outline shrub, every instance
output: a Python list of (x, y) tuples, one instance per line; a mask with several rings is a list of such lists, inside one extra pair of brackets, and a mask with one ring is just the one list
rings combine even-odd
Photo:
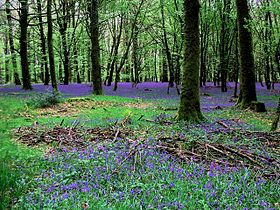
[(44, 94), (39, 94), (32, 98), (27, 102), (27, 105), (36, 108), (43, 108), (50, 107), (61, 102), (62, 102), (62, 98), (60, 94), (58, 93), (42, 93)]

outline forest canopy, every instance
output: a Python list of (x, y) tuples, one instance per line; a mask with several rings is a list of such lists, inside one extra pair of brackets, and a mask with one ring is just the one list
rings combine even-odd
[[(0, 55), (0, 83), (10, 83), (21, 84), (21, 80), (29, 79), (31, 83), (39, 83), (50, 84), (50, 74), (48, 54), (50, 50), (47, 43), (48, 21), (52, 21), (53, 29), (53, 45), (55, 74), (59, 83), (69, 84), (69, 82), (81, 83), (86, 82), (92, 82), (91, 59), (92, 10), (89, 6), (90, 1), (64, 0), (54, 0), (50, 6), (51, 18), (47, 18), (47, 1), (36, 0), (0, 0)], [(183, 31), (183, 0), (158, 0), (126, 1), (122, 0), (110, 1), (102, 0), (98, 6), (99, 20), (95, 24), (99, 25), (100, 70), (103, 83), (110, 86), (112, 82), (127, 81), (137, 83), (143, 81), (156, 81), (180, 83), (182, 74), (184, 42)], [(238, 59), (237, 20), (236, 3), (230, 0), (221, 1), (221, 0), (210, 1), (202, 0), (200, 4), (200, 26), (199, 30), (200, 48), (200, 86), (204, 86), (207, 81), (212, 81), (216, 84), (221, 85), (221, 90), (226, 92), (226, 83), (230, 81), (238, 81), (240, 64)], [(252, 34), (253, 42), (253, 53), (255, 60), (255, 75), (257, 81), (264, 82), (268, 89), (274, 88), (273, 84), (279, 79), (280, 68), (279, 61), (280, 38), (279, 31), (279, 2), (275, 0), (249, 1), (250, 17), (245, 23)], [(26, 45), (22, 50), (21, 43)], [(20, 61), (26, 64), (20, 66)]]

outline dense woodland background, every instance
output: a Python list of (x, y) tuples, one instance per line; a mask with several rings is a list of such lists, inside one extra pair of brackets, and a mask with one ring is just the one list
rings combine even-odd
[[(63, 0), (46, 1), (36, 0), (7, 1), (0, 0), (0, 7), (0, 83), (12, 83), (21, 84), (22, 78), (30, 78), (31, 82), (49, 84), (50, 80), (49, 59), (47, 6), (49, 6), (52, 22), (53, 31), (52, 40), (54, 56), (54, 65), (58, 82), (62, 84), (92, 82), (91, 59), (92, 10), (89, 6), (91, 1)], [(137, 83), (144, 81), (159, 81), (180, 84), (183, 54), (183, 0), (177, 0), (120, 0), (106, 1), (99, 1), (99, 36), (102, 82), (109, 86), (114, 82), (124, 81)], [(230, 0), (202, 0), (200, 4), (200, 86), (206, 85), (206, 81), (211, 81), (220, 86), (223, 92), (227, 91), (226, 84), (230, 81), (238, 82), (240, 62), (238, 58), (237, 19), (235, 2)], [(247, 27), (251, 30), (253, 37), (253, 49), (255, 61), (256, 80), (260, 82), (269, 89), (274, 88), (274, 82), (278, 82), (280, 75), (280, 52), (279, 1), (275, 0), (249, 1), (251, 20), (247, 20)], [(20, 48), (27, 43), (26, 49)], [(26, 89), (32, 88), (27, 86)]]

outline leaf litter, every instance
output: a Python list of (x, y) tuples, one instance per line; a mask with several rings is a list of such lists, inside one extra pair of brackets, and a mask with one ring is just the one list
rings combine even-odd
[[(235, 129), (226, 124), (226, 122), (220, 121), (216, 121), (217, 127), (213, 130), (209, 131), (207, 136), (208, 140), (191, 140), (183, 135), (177, 134), (173, 134), (169, 136), (165, 134), (156, 134), (155, 140), (153, 144), (148, 144), (147, 131), (137, 131), (137, 134), (142, 133), (136, 137), (136, 131), (128, 126), (132, 121), (129, 115), (118, 121), (117, 121), (106, 127), (101, 127), (87, 128), (76, 124), (72, 126), (62, 126), (63, 122), (51, 128), (44, 125), (40, 125), (36, 124), (28, 127), (20, 127), (14, 130), (14, 134), (18, 141), (29, 146), (36, 147), (44, 145), (54, 149), (65, 149), (69, 150), (74, 149), (81, 150), (91, 145), (96, 146), (103, 144), (114, 143), (120, 141), (125, 141), (130, 145), (127, 157), (121, 163), (112, 173), (117, 173), (121, 168), (123, 163), (129, 159), (141, 155), (141, 151), (147, 149), (153, 149), (169, 153), (179, 160), (186, 162), (195, 162), (204, 165), (207, 170), (212, 163), (222, 166), (226, 165), (230, 168), (235, 167), (246, 167), (253, 170), (260, 176), (267, 178), (279, 178), (280, 164), (280, 132), (256, 132), (245, 130)], [(239, 140), (249, 139), (249, 142), (243, 141), (238, 144), (228, 144), (212, 141), (210, 135), (221, 133), (223, 129), (223, 135), (227, 135), (231, 138), (239, 138)], [(251, 140), (256, 142), (256, 144), (250, 144)]]

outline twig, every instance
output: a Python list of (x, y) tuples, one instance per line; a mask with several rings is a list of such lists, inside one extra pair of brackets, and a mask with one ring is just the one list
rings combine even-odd
[(120, 131), (118, 127), (116, 134), (115, 132), (115, 135), (113, 141), (114, 142), (115, 142), (118, 136)]
[(174, 108), (170, 107), (168, 108), (163, 108), (163, 111), (174, 111), (178, 110), (178, 108)]
[(227, 129), (231, 129), (227, 124), (222, 121), (217, 121), (217, 123)]
[(143, 115), (141, 115), (137, 120), (139, 121), (140, 120), (145, 116)]
[(262, 165), (258, 162), (253, 159), (249, 156), (247, 155), (234, 150), (226, 146), (220, 145), (227, 150), (240, 156), (244, 158), (246, 158), (257, 165), (261, 167), (265, 167)]
[(63, 118), (60, 124), (60, 126), (62, 126), (64, 122), (65, 118), (64, 120)]

